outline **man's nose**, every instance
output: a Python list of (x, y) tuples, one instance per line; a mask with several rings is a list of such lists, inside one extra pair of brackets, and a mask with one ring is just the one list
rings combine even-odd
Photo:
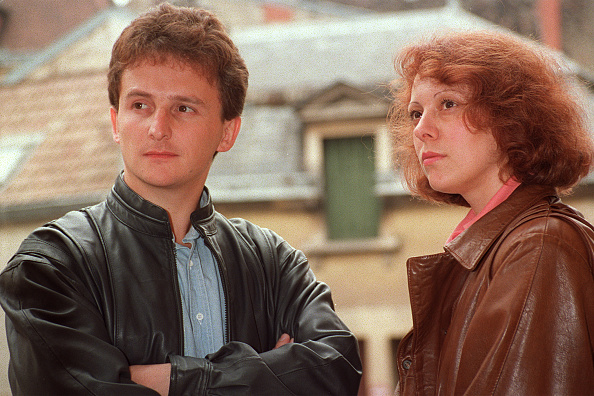
[(149, 129), (149, 135), (156, 140), (169, 139), (171, 136), (171, 116), (168, 110), (164, 109), (157, 109), (153, 114), (153, 115)]

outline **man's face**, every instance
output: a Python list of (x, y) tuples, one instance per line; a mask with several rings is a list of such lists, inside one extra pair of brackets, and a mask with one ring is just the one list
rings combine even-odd
[(110, 109), (114, 141), (120, 145), (124, 162), (124, 180), (135, 192), (149, 200), (162, 192), (175, 192), (195, 196), (201, 192), (207, 177), (214, 155), (218, 151), (227, 151), (233, 146), (240, 126), (240, 117), (226, 121), (222, 120), (222, 110), (218, 89), (201, 73), (181, 62), (170, 61), (162, 63), (143, 62), (122, 72), (119, 109)]

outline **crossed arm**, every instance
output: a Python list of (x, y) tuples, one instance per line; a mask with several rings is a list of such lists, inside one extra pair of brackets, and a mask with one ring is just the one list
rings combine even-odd
[[(17, 254), (0, 276), (0, 300), (7, 316), (7, 333), (11, 350), (11, 384), (15, 394), (49, 393), (93, 393), (97, 394), (120, 393), (156, 394), (155, 389), (163, 393), (179, 394), (186, 391), (208, 389), (222, 393), (239, 385), (255, 393), (265, 389), (280, 393), (300, 393), (347, 394), (356, 393), (360, 377), (360, 361), (354, 337), (333, 311), (329, 288), (315, 281), (304, 258), (293, 253), (283, 262), (283, 271), (292, 273), (290, 278), (279, 277), (278, 289), (283, 291), (278, 307), (283, 311), (270, 325), (270, 334), (283, 329), (299, 341), (293, 344), (286, 336), (278, 340), (276, 347), (285, 346), (282, 350), (256, 351), (242, 335), (205, 359), (192, 358), (171, 354), (171, 345), (162, 345), (147, 332), (139, 331), (135, 321), (123, 322), (128, 318), (120, 317), (118, 346), (114, 345), (112, 316), (113, 312), (129, 312), (129, 302), (124, 298), (117, 301), (125, 308), (104, 313), (98, 307), (98, 302), (111, 295), (98, 288), (84, 268), (76, 264), (77, 260), (59, 249), (52, 249), (48, 255), (46, 242), (32, 241), (28, 247), (36, 251)], [(129, 362), (142, 363), (151, 361), (168, 363), (156, 366), (129, 366)], [(160, 321), (150, 314), (152, 306), (137, 306), (146, 310), (149, 323)], [(158, 346), (148, 351), (145, 345)], [(152, 282), (154, 277), (145, 280)]]
[[(171, 367), (171, 363), (163, 363), (165, 364), (143, 365), (136, 365), (130, 366), (131, 379), (138, 384), (142, 385), (157, 391), (160, 395), (165, 396), (169, 394), (170, 377)], [(273, 349), (277, 349), (295, 340), (285, 333), (280, 337)]]

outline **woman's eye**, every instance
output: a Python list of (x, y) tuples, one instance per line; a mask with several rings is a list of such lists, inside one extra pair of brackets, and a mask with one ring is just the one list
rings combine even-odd
[(409, 112), (410, 119), (414, 121), (415, 120), (419, 120), (417, 119), (421, 118), (422, 114), (420, 111), (414, 110)]
[(442, 102), (442, 107), (445, 109), (449, 109), (456, 106), (456, 103), (453, 101), (448, 99), (444, 99)]

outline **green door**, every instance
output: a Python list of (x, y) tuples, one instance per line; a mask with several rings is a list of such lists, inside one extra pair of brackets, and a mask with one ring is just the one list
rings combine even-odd
[(326, 192), (325, 199), (325, 205), (328, 235), (330, 239), (349, 239), (374, 237), (378, 235), (379, 222), (381, 209), (379, 200), (375, 193), (375, 174), (373, 142), (373, 136), (366, 136), (354, 138), (328, 139), (324, 143)]

